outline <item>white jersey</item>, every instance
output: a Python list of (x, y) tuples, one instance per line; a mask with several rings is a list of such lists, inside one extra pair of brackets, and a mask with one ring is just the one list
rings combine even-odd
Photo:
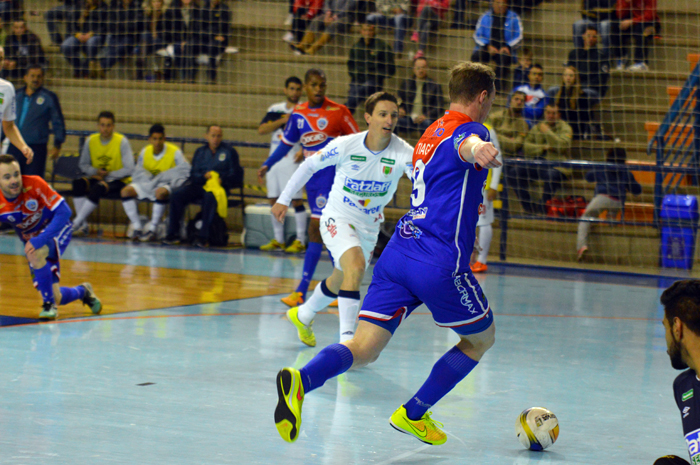
[[(487, 196), (484, 195), (483, 203), (485, 208), (480, 214), (478, 220), (477, 227), (489, 225), (494, 222), (494, 209), (493, 202), (488, 200)], [(502, 166), (490, 169), (487, 179), (487, 188), (492, 189), (497, 191), (502, 172)], [(491, 140), (492, 143), (499, 152), (496, 158), (499, 162), (503, 162), (501, 151), (496, 132), (490, 125), (486, 125), (489, 131)]]
[(413, 147), (392, 133), (390, 144), (382, 151), (376, 154), (366, 147), (365, 140), (368, 130), (360, 133), (346, 136), (338, 137), (318, 152), (305, 160), (287, 185), (278, 201), (288, 206), (292, 194), (317, 171), (332, 166), (336, 166), (336, 173), (327, 204), (323, 212), (324, 216), (333, 215), (352, 224), (363, 225), (367, 228), (374, 229), (384, 220), (383, 209), (392, 200), (400, 179), (404, 174), (411, 179), (413, 151)]
[[(267, 115), (276, 113), (279, 114), (291, 114), (296, 106), (295, 104), (291, 108), (287, 108), (286, 102), (281, 102), (271, 105), (267, 110)], [(285, 126), (282, 126), (271, 133), (271, 137), (269, 154), (272, 154), (280, 143), (283, 135)], [(293, 162), (295, 156), (301, 149), (301, 144), (297, 142), (283, 160), (288, 159)]]
[[(0, 78), (0, 113), (2, 116), (2, 121), (14, 121), (16, 118), (16, 108), (15, 89), (13, 84), (6, 80)], [(2, 129), (0, 125), (0, 134), (2, 134)]]

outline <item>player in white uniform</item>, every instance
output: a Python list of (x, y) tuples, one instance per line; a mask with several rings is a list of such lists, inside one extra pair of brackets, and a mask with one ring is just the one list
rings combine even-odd
[[(18, 128), (14, 123), (16, 116), (16, 108), (15, 89), (13, 84), (6, 80), (0, 78), (0, 114), (2, 118), (2, 130), (0, 134), (4, 133), (9, 140), (26, 158), (29, 165), (33, 158), (33, 151), (25, 142)], [(0, 71), (4, 60), (4, 49), (0, 46)]]
[(413, 147), (392, 133), (399, 118), (396, 98), (387, 92), (377, 92), (367, 99), (365, 116), (368, 126), (368, 131), (338, 138), (305, 161), (294, 174), (271, 211), (280, 222), (284, 220), (291, 194), (304, 184), (317, 171), (335, 164), (336, 172), (330, 195), (321, 217), (321, 234), (324, 243), (335, 260), (335, 268), (331, 276), (317, 285), (312, 296), (301, 306), (291, 308), (287, 313), (288, 318), (297, 328), (301, 341), (310, 346), (315, 346), (315, 336), (311, 327), (315, 314), (338, 297), (340, 320), (340, 341), (347, 341), (353, 337), (360, 301), (359, 289), (365, 270), (371, 259), (383, 218), (383, 209), (390, 202), (403, 174), (411, 179)]
[[(284, 93), (286, 97), (286, 101), (271, 105), (261, 123), (257, 132), (262, 135), (272, 132), (269, 155), (274, 152), (281, 141), (286, 123), (299, 101), (302, 94), (302, 82), (297, 76), (290, 76), (285, 82)], [(272, 216), (271, 220), (274, 233), (274, 239), (259, 248), (264, 251), (270, 251), (282, 249), (289, 253), (297, 253), (305, 250), (305, 240), (308, 216), (303, 203), (303, 193), (301, 188), (292, 195), (292, 205), (295, 210), (295, 216), (297, 239), (285, 249), (284, 226)], [(292, 148), (288, 154), (271, 168), (266, 175), (266, 181), (267, 197), (273, 206), (299, 164), (296, 159), (302, 147), (298, 142)]]
[[(487, 272), (487, 258), (492, 240), (493, 234), (492, 224), (494, 220), (494, 210), (493, 201), (496, 199), (502, 170), (502, 166), (490, 170), (487, 179), (487, 187), (483, 203), (484, 207), (484, 211), (480, 212), (477, 226), (479, 230), (478, 241), (479, 246), (478, 255), (475, 262), (469, 265), (473, 273)], [(500, 147), (495, 130), (490, 125), (485, 125), (488, 129), (490, 134), (491, 142), (499, 152), (496, 158), (501, 163), (503, 162)]]

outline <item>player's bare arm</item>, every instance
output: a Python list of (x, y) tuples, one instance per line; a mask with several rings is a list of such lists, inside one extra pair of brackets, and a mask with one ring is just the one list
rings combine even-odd
[(477, 163), (483, 168), (487, 169), (500, 167), (503, 164), (496, 159), (499, 152), (492, 143), (483, 141), (478, 136), (470, 136), (460, 149), (460, 156), (469, 163)]
[(3, 131), (12, 144), (24, 155), (27, 160), (28, 164), (32, 162), (34, 154), (32, 149), (27, 145), (22, 136), (19, 130), (14, 123), (14, 121), (3, 121), (2, 123)]
[(282, 116), (277, 120), (273, 121), (269, 121), (261, 124), (258, 129), (258, 134), (263, 135), (268, 134), (280, 128), (285, 126), (288, 120), (289, 120), (290, 114), (286, 114)]

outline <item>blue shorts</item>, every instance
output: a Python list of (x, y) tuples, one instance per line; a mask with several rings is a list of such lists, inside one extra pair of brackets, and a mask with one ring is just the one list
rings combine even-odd
[(47, 246), (49, 251), (46, 261), (51, 266), (52, 276), (52, 282), (57, 284), (60, 280), (60, 258), (64, 253), (68, 246), (72, 237), (72, 223), (68, 222), (56, 235), (47, 242)]
[(454, 277), (449, 270), (416, 260), (398, 251), (392, 247), (386, 247), (374, 269), (373, 278), (359, 314), (359, 318), (382, 327), (393, 333), (402, 321), (411, 314), (414, 309), (425, 303), (438, 326), (451, 328), (460, 335), (476, 334), (484, 331), (493, 324), (493, 316), (487, 299), (471, 271)]
[(331, 189), (332, 185), (330, 186), (324, 186), (321, 188), (312, 188), (306, 187), (307, 196), (309, 205), (311, 209), (311, 217), (314, 218), (320, 219), (322, 212), (328, 201), (329, 194)]

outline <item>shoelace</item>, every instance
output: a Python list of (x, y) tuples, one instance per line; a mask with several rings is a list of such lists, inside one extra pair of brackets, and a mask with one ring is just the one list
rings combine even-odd
[(436, 425), (440, 428), (444, 428), (444, 424), (438, 421), (431, 418), (432, 412), (430, 411), (424, 415), (423, 419), (425, 422), (430, 424), (434, 426)]

